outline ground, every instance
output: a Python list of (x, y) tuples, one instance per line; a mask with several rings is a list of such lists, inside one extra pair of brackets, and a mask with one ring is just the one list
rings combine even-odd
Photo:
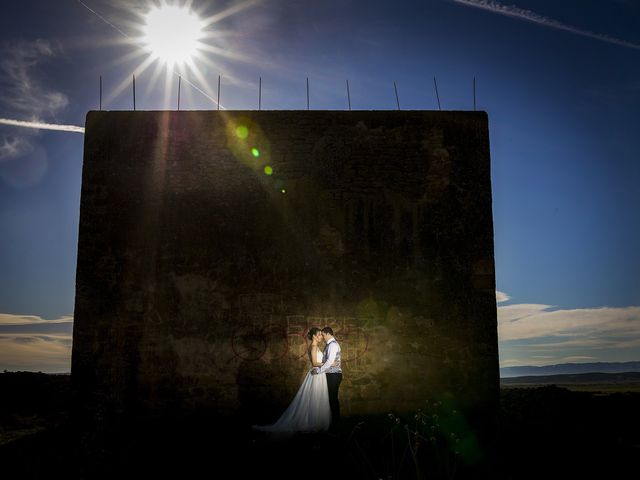
[[(68, 376), (6, 372), (0, 375), (0, 463), (3, 473), (13, 473), (5, 478), (44, 478), (64, 474), (66, 479), (95, 478), (119, 478), (124, 472), (142, 477), (178, 475), (182, 478), (230, 478), (225, 472), (230, 471), (233, 477), (326, 478), (327, 467), (340, 472), (338, 478), (483, 478), (468, 462), (473, 462), (473, 448), (465, 448), (465, 432), (457, 428), (455, 421), (447, 423), (442, 405), (428, 405), (409, 419), (385, 415), (346, 419), (338, 434), (299, 434), (292, 438), (277, 439), (236, 425), (225, 425), (218, 419), (177, 417), (160, 421), (144, 421), (108, 439), (86, 459), (69, 420), (68, 404), (71, 393)], [(640, 392), (618, 392), (574, 391), (551, 385), (528, 388), (501, 388), (500, 444), (496, 478), (506, 479), (575, 478), (623, 478), (640, 453)]]

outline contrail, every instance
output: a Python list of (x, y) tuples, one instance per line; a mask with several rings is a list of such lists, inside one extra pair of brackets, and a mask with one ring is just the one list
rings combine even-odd
[(640, 44), (634, 43), (606, 35), (584, 30), (538, 14), (529, 10), (524, 9), (513, 6), (507, 6), (491, 0), (449, 0), (455, 3), (481, 9), (502, 15), (523, 20), (542, 25), (547, 27), (565, 31), (575, 34), (617, 45), (635, 49), (640, 49)]
[(104, 22), (110, 26), (121, 34), (127, 38), (129, 38), (129, 36), (115, 25), (109, 21), (104, 17), (94, 10), (87, 5), (87, 4), (80, 0), (76, 1), (81, 4), (83, 6), (88, 10), (94, 14)]
[(85, 133), (85, 128), (80, 126), (59, 124), (52, 124), (40, 122), (36, 122), (16, 120), (10, 119), (0, 118), (0, 125), (6, 125), (29, 128), (38, 129), (61, 131), (81, 133)]

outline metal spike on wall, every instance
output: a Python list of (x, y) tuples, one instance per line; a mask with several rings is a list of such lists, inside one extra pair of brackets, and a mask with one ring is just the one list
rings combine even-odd
[(394, 88), (397, 104), (397, 109), (400, 110), (400, 107), (398, 93), (396, 83), (394, 80)]
[[(477, 111), (477, 85), (475, 74), (472, 78), (473, 102), (473, 111)], [(137, 111), (136, 92), (136, 77), (134, 73), (132, 76), (132, 90), (133, 110)], [(177, 110), (180, 111), (181, 107), (181, 93), (182, 75), (178, 75), (177, 100)], [(352, 106), (350, 90), (350, 83), (349, 79), (345, 79), (348, 111), (352, 111)], [(442, 108), (437, 82), (437, 77), (434, 75), (433, 80), (438, 108), (441, 112)], [(103, 89), (103, 79), (101, 74), (99, 77), (99, 110), (102, 111)], [(258, 110), (262, 111), (262, 78), (260, 75), (258, 89)], [(217, 110), (220, 110), (221, 86), (221, 75), (218, 75), (217, 96), (216, 102), (217, 104)], [(306, 96), (307, 110), (310, 110), (310, 88), (309, 77), (306, 77)], [(401, 109), (397, 85), (397, 81), (393, 81), (394, 91), (396, 102), (396, 107), (399, 112)], [(188, 84), (197, 89), (198, 88), (186, 78), (184, 79)], [(206, 97), (214, 101), (214, 99), (205, 93)]]
[(476, 111), (476, 79), (474, 75), (473, 80), (473, 101), (474, 111)]

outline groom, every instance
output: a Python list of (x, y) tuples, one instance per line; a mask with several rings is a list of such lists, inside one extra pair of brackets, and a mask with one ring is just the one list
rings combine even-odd
[(342, 380), (341, 359), (341, 350), (340, 346), (333, 335), (333, 331), (329, 326), (322, 328), (322, 336), (326, 344), (323, 354), (323, 362), (322, 366), (314, 368), (311, 374), (326, 373), (328, 391), (330, 408), (332, 416), (330, 429), (335, 430), (340, 421), (340, 406), (338, 396), (339, 387)]

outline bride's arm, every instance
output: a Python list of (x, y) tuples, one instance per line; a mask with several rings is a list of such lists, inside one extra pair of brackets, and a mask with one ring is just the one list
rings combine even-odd
[(330, 368), (333, 364), (336, 358), (339, 346), (338, 346), (337, 342), (332, 342), (328, 344), (328, 349), (329, 349), (327, 361), (322, 364), (317, 373), (323, 373)]

